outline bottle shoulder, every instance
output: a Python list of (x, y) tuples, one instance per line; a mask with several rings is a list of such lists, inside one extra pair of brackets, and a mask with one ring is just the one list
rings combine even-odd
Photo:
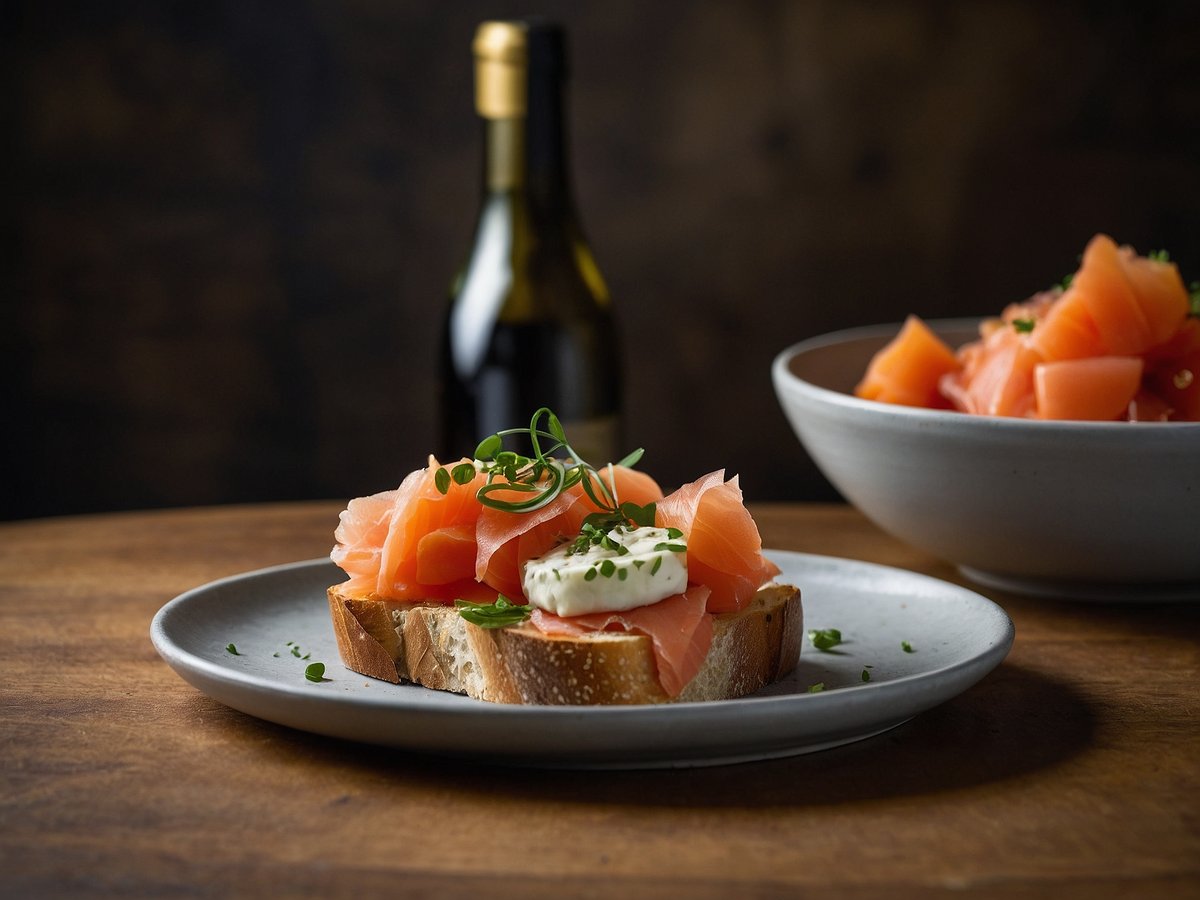
[(568, 205), (554, 210), (541, 209), (524, 198), (508, 194), (491, 194), (484, 199), (468, 257), (455, 283), (454, 295), (460, 295), (469, 287), (505, 297), (504, 304), (548, 311), (553, 307), (607, 312), (610, 305), (609, 292), (592, 250), (573, 210)]

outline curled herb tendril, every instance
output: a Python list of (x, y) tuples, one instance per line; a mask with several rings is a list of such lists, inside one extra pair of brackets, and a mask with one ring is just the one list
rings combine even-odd
[[(483, 505), (507, 512), (522, 513), (533, 512), (551, 503), (565, 491), (579, 484), (590, 499), (602, 512), (589, 517), (596, 528), (628, 523), (653, 525), (653, 503), (645, 507), (619, 501), (612, 489), (614, 464), (608, 463), (609, 483), (570, 446), (560, 420), (549, 408), (543, 407), (535, 412), (528, 427), (502, 430), (482, 440), (473, 453), (476, 462), (462, 462), (449, 469), (441, 466), (434, 474), (436, 487), (443, 495), (449, 492), (451, 482), (467, 485), (482, 471), (488, 479), (475, 493)], [(532, 458), (504, 448), (504, 437), (527, 436), (533, 453)], [(614, 465), (631, 467), (640, 460), (644, 450), (638, 448)], [(565, 461), (552, 455), (558, 450), (566, 453)]]

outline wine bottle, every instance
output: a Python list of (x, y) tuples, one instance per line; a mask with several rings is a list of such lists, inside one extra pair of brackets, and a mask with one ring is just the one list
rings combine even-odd
[(530, 20), (484, 22), (477, 30), (473, 44), (476, 81), (475, 105), (484, 131), (483, 191), (474, 240), (464, 267), (453, 283), (442, 348), (440, 458), (448, 460), (471, 454), (481, 439), (505, 428), (527, 426), (535, 410), (549, 406), (561, 420), (574, 449), (591, 464), (600, 465), (620, 458), (619, 425), (622, 384), (618, 337), (608, 292), (578, 221), (571, 191), (565, 123), (566, 46), (562, 28), (548, 22)]

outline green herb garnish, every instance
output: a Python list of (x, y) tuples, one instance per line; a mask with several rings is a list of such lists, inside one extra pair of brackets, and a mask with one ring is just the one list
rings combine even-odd
[[(466, 485), (481, 471), (487, 475), (487, 482), (476, 491), (476, 497), (483, 505), (508, 512), (531, 512), (550, 504), (564, 491), (578, 484), (601, 511), (584, 520), (602, 534), (621, 524), (654, 525), (654, 504), (621, 503), (596, 469), (584, 460), (569, 443), (560, 420), (550, 409), (543, 407), (534, 413), (528, 428), (505, 429), (486, 438), (477, 446), (474, 455), (479, 464), (464, 462), (447, 471), (443, 466), (435, 474), (435, 485), (442, 494), (448, 493), (451, 481)], [(503, 438), (516, 435), (528, 437), (534, 456), (529, 457), (503, 449)], [(634, 466), (644, 453), (639, 448), (614, 465)], [(502, 499), (500, 495), (514, 493), (528, 495), (522, 499)], [(566, 453), (566, 460), (551, 455), (560, 450)]]
[(1194, 281), (1189, 286), (1189, 315), (1195, 317), (1200, 317), (1200, 281)]
[[(455, 601), (455, 605), (462, 617), (473, 624), (486, 629), (502, 628), (523, 623), (531, 616), (531, 607), (514, 603), (501, 593), (493, 603), (477, 603), (460, 599)], [(589, 574), (596, 570), (589, 570)]]
[(229, 654), (234, 655), (241, 655), (238, 651), (236, 647), (233, 643), (229, 643), (225, 649)]
[(867, 668), (863, 668), (861, 675), (861, 680), (864, 682), (869, 682), (871, 679), (870, 673), (869, 673)]
[(821, 651), (827, 651), (842, 643), (842, 636), (839, 629), (828, 628), (830, 629), (808, 630), (808, 638), (813, 647)]
[(1035, 320), (1032, 318), (1015, 318), (1011, 323), (1014, 329), (1019, 333), (1029, 333), (1035, 328)]
[(906, 653), (911, 653), (915, 652), (910, 642), (904, 639), (901, 643), (901, 649)]
[(1153, 261), (1161, 263), (1170, 263), (1170, 256), (1168, 251), (1164, 249), (1159, 250), (1152, 250), (1147, 253), (1147, 258)]
[(448, 470), (443, 467), (439, 467), (434, 474), (435, 486), (439, 492), (444, 495), (448, 493), (451, 481), (451, 476)]
[(305, 678), (310, 681), (316, 682), (320, 682), (324, 680), (325, 664), (320, 662), (316, 662), (311, 664), (305, 668)]
[(823, 692), (825, 687), (824, 682), (821, 682), (810, 685), (807, 690), (808, 693), (816, 693)]

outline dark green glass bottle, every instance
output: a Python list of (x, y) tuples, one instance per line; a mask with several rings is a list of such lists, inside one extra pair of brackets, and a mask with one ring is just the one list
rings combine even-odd
[(476, 106), (484, 128), (484, 190), (474, 240), (466, 263), (453, 285), (442, 350), (441, 458), (450, 459), (471, 454), (480, 439), (505, 428), (527, 426), (535, 409), (550, 407), (564, 424), (575, 449), (596, 466), (619, 458), (621, 391), (620, 348), (607, 288), (579, 225), (571, 191), (565, 132), (564, 91), (568, 67), (563, 31), (554, 25), (531, 20), (482, 23), (475, 36)]

